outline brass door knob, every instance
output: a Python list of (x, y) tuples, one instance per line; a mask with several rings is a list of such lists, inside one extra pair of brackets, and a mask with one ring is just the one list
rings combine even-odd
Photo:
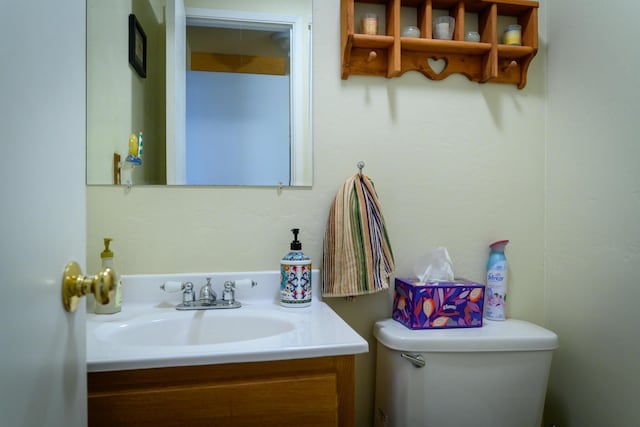
[(98, 303), (105, 304), (109, 303), (109, 292), (115, 289), (116, 281), (115, 273), (109, 268), (104, 269), (94, 276), (83, 276), (82, 271), (78, 263), (74, 261), (70, 261), (65, 268), (62, 280), (62, 299), (65, 310), (69, 312), (75, 312), (78, 306), (80, 297), (92, 292)]

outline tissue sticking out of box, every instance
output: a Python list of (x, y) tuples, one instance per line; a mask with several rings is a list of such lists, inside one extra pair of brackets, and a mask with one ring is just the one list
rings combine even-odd
[(446, 247), (437, 247), (430, 252), (418, 258), (414, 267), (414, 272), (416, 277), (420, 283), (438, 281), (446, 281), (450, 282), (454, 280), (454, 276), (452, 262)]

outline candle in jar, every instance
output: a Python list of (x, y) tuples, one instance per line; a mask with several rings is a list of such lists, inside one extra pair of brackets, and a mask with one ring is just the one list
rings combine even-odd
[(448, 22), (440, 22), (436, 23), (435, 28), (434, 35), (436, 39), (449, 39), (449, 29), (450, 27)]
[(509, 25), (505, 30), (504, 34), (503, 39), (504, 44), (509, 45), (521, 45), (521, 25)]
[(449, 32), (449, 23), (447, 22), (441, 22), (436, 24), (437, 31), (441, 33), (445, 34)]
[(378, 22), (377, 15), (372, 13), (368, 13), (363, 16), (361, 22), (361, 30), (363, 34), (372, 35), (376, 35), (378, 32)]
[(451, 39), (455, 23), (455, 19), (450, 16), (441, 16), (435, 18), (433, 22), (433, 35), (435, 39), (447, 40)]

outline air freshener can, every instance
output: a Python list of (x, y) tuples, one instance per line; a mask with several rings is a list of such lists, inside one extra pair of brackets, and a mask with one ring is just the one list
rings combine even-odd
[(507, 261), (504, 253), (504, 249), (509, 240), (495, 242), (490, 245), (491, 251), (487, 265), (487, 275), (485, 301), (485, 312), (484, 317), (489, 320), (506, 320), (507, 282)]

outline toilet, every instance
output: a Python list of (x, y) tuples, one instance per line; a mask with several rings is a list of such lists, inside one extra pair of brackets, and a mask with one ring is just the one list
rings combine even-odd
[(549, 330), (525, 321), (514, 319), (495, 321), (484, 320), (484, 325), (479, 328), (424, 330), (411, 330), (391, 318), (375, 322), (374, 335), (377, 341), (376, 386), (374, 413), (375, 427), (540, 427), (553, 349), (558, 347), (558, 336)]

